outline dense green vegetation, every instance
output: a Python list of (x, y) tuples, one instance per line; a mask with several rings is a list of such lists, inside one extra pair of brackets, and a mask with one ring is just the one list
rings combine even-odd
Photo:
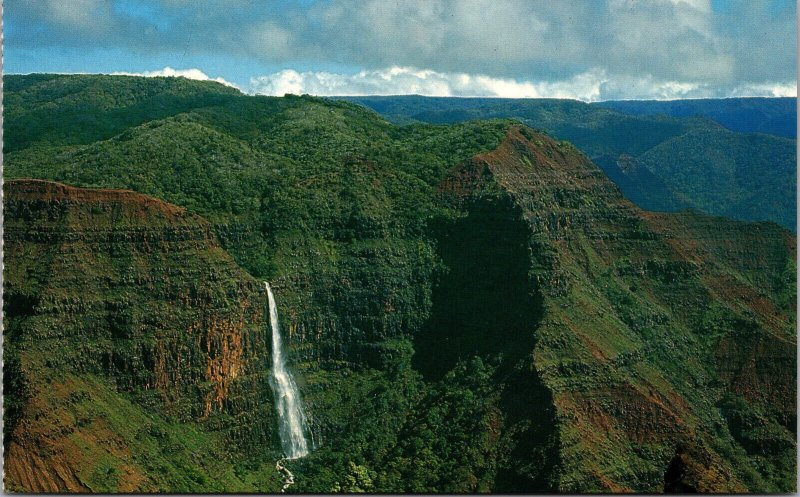
[[(48, 181), (6, 182), (5, 209), (5, 266), (4, 344), (6, 400), (10, 400), (5, 445), (9, 489), (49, 491), (249, 491), (278, 488), (278, 476), (269, 461), (276, 417), (271, 408), (272, 395), (267, 383), (268, 361), (259, 286), (218, 246), (205, 221), (160, 201), (128, 193), (74, 190)], [(231, 372), (237, 381), (228, 380), (219, 372)], [(48, 465), (36, 465), (35, 460), (48, 457)]]
[[(444, 98), (404, 96), (400, 97), (342, 97), (347, 100), (368, 106), (394, 122), (454, 123), (477, 119), (511, 118), (573, 143), (601, 167), (629, 199), (647, 210), (675, 211), (688, 207), (741, 220), (772, 220), (794, 231), (796, 223), (796, 156), (795, 123), (795, 99), (737, 99), (660, 102), (607, 102), (589, 105), (578, 101), (542, 99)], [(711, 119), (718, 121), (736, 133), (727, 130)], [(776, 133), (778, 137), (759, 133)]]
[[(170, 78), (7, 76), (6, 178), (40, 178), (88, 188), (79, 190), (38, 182), (7, 182), (6, 247), (7, 385), (13, 388), (6, 420), (16, 428), (9, 438), (14, 489), (39, 488), (25, 470), (64, 475), (41, 489), (276, 492), (281, 482), (274, 463), (280, 452), (268, 383), (269, 357), (259, 280), (269, 280), (275, 292), (289, 357), (306, 405), (314, 451), (307, 457), (285, 463), (298, 479), (289, 492), (661, 491), (667, 488), (702, 488), (714, 491), (790, 491), (795, 488), (794, 386), (796, 382), (795, 238), (773, 223), (745, 224), (692, 212), (656, 214), (638, 210), (575, 146), (506, 119), (398, 126), (353, 103), (306, 97), (248, 97), (217, 85)], [(706, 121), (631, 117), (573, 102), (504, 102), (498, 115), (535, 108), (536, 128), (574, 130), (577, 146), (594, 146), (638, 185), (662, 185), (661, 203), (690, 205), (651, 170), (646, 155), (666, 143), (705, 132)], [(130, 189), (172, 203), (101, 190), (97, 187)], [(58, 451), (33, 453), (31, 442), (45, 439)], [(82, 115), (86, 125), (70, 126), (70, 112)], [(47, 122), (40, 134), (25, 131), (34, 122)], [(630, 148), (638, 157), (619, 158)]]
[(613, 109), (630, 115), (650, 115), (663, 114), (676, 117), (695, 116), (703, 116), (718, 122), (732, 131), (765, 133), (795, 139), (797, 135), (797, 99), (793, 97), (773, 98), (750, 98), (698, 99), (662, 101), (639, 101), (635, 100), (599, 102), (593, 105)]
[(147, 81), (133, 78), (121, 84), (119, 77), (91, 75), (61, 75), (34, 74), (23, 77), (4, 77), (5, 98), (4, 103), (5, 133), (3, 146), (6, 153), (43, 141), (49, 144), (84, 144), (114, 136), (128, 128), (158, 117), (166, 117), (204, 103), (223, 101), (225, 97), (240, 94), (237, 90), (218, 84), (203, 83), (182, 78)]
[(724, 130), (708, 129), (698, 129), (668, 140), (649, 150), (639, 157), (645, 168), (662, 178), (668, 178), (672, 187), (686, 198), (691, 199), (690, 205), (704, 211), (744, 220), (773, 220), (789, 228), (794, 228), (794, 217), (789, 215), (796, 210), (796, 141), (767, 135), (753, 134), (743, 135)]

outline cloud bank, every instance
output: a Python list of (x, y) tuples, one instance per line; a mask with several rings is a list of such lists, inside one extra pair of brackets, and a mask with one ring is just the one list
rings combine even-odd
[(148, 71), (138, 73), (132, 72), (121, 72), (117, 71), (109, 74), (114, 75), (152, 77), (183, 77), (188, 79), (204, 81), (212, 81), (220, 83), (230, 87), (239, 88), (238, 86), (220, 77), (212, 78), (201, 70), (196, 68), (185, 69), (181, 70), (172, 68), (168, 66), (160, 70)]
[(242, 89), (248, 93), (279, 96), (289, 93), (326, 96), (381, 95), (417, 94), (428, 96), (454, 96), (458, 97), (479, 96), (510, 98), (570, 98), (589, 102), (619, 99), (647, 99), (712, 98), (728, 96), (796, 96), (796, 84), (782, 83), (717, 87), (705, 84), (658, 80), (652, 76), (632, 77), (623, 75), (611, 76), (601, 69), (594, 69), (559, 81), (532, 81), (493, 77), (481, 74), (448, 73), (397, 66), (383, 69), (358, 72), (350, 75), (325, 72), (300, 72), (289, 69), (251, 79), (249, 86)]
[(577, 2), (542, 0), (288, 0), (277, 2), (238, 0), (152, 0), (146, 3), (123, 0), (73, 0), (67, 9), (63, 0), (5, 0), (7, 68), (48, 60), (56, 70), (73, 70), (63, 54), (85, 55), (83, 72), (107, 71), (122, 58), (139, 67), (197, 67), (254, 91), (272, 93), (291, 88), (317, 94), (362, 92), (381, 93), (471, 94), (482, 90), (487, 95), (572, 95), (588, 100), (610, 98), (669, 98), (694, 95), (733, 96), (740, 92), (779, 93), (796, 86), (796, 3), (792, 0), (592, 0)]
[(152, 77), (184, 77), (189, 79), (218, 82), (250, 94), (276, 96), (288, 94), (308, 94), (320, 96), (397, 95), (410, 94), (445, 97), (462, 97), (483, 96), (505, 98), (566, 98), (589, 102), (629, 98), (669, 100), (683, 98), (714, 98), (726, 96), (754, 96), (783, 97), (796, 95), (796, 84), (772, 84), (744, 85), (722, 89), (701, 84), (656, 80), (652, 77), (631, 78), (609, 76), (603, 69), (595, 69), (561, 81), (530, 81), (460, 73), (448, 73), (404, 67), (395, 67), (347, 74), (308, 71), (304, 72), (288, 69), (271, 74), (251, 78), (249, 85), (238, 86), (220, 77), (211, 77), (198, 68), (182, 69), (166, 68), (136, 73), (128, 72), (113, 72), (112, 75)]

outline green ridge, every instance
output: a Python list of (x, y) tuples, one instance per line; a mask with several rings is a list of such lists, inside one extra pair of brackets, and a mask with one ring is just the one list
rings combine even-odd
[[(69, 101), (90, 101), (95, 92), (135, 96), (123, 106), (83, 110), (105, 126), (69, 127), (23, 140), (12, 123), (5, 129), (19, 145), (6, 155), (6, 176), (54, 180), (86, 189), (44, 182), (10, 181), (6, 183), (6, 384), (9, 390), (6, 483), (15, 490), (275, 491), (280, 483), (274, 464), (279, 450), (268, 382), (269, 348), (264, 329), (261, 279), (273, 285), (293, 369), (308, 412), (315, 449), (308, 457), (287, 463), (296, 478), (295, 492), (585, 492), (686, 490), (786, 492), (795, 490), (796, 246), (790, 232), (771, 223), (748, 224), (691, 212), (657, 214), (639, 210), (574, 146), (506, 120), (395, 126), (357, 105), (308, 97), (250, 97), (194, 81), (184, 92), (182, 79), (148, 80), (133, 78), (6, 76), (13, 91), (36, 93), (43, 102), (62, 85), (74, 92)], [(168, 112), (149, 103), (165, 87), (192, 97)], [(19, 96), (9, 116), (45, 116), (34, 99)], [(138, 118), (119, 124), (115, 108), (142, 108)], [(36, 452), (32, 440), (51, 440), (56, 452)], [(101, 189), (127, 188), (153, 197)]]

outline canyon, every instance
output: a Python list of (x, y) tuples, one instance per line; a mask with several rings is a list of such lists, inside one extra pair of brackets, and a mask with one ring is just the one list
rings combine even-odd
[[(744, 222), (687, 210), (672, 213), (646, 211), (629, 201), (599, 167), (574, 146), (513, 120), (398, 126), (353, 103), (306, 97), (249, 97), (213, 83), (170, 78), (30, 75), (7, 78), (9, 117), (5, 192), (4, 354), (6, 485), (10, 490), (54, 492), (531, 492), (794, 491), (796, 483), (796, 242), (793, 233), (773, 222)], [(282, 444), (281, 428), (292, 410), (302, 443)], [(281, 400), (296, 390), (303, 411)], [(26, 123), (49, 123), (29, 134)], [(77, 113), (84, 116), (76, 126), (65, 125)]]

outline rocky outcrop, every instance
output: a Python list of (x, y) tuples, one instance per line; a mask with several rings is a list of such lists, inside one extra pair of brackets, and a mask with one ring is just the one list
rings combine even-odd
[(277, 299), (288, 356), (308, 411), (314, 451), (304, 460), (280, 463), (298, 476), (291, 490), (311, 493), (350, 488), (370, 491), (649, 492), (678, 489), (789, 491), (794, 488), (794, 431), (796, 250), (792, 236), (775, 225), (737, 223), (689, 212), (672, 215), (646, 213), (631, 204), (597, 167), (570, 145), (512, 123), (482, 123), (457, 128), (419, 127), (395, 128), (356, 107), (308, 97), (277, 98), (234, 96), (184, 114), (148, 122), (113, 138), (63, 152), (48, 141), (14, 153), (15, 174), (63, 179), (84, 185), (135, 185), (207, 216), (212, 225), (178, 207), (133, 192), (74, 188), (42, 181), (16, 181), (6, 184), (5, 370), (8, 485), (15, 490), (226, 492), (279, 492), (283, 482), (274, 462), (277, 452), (272, 396), (267, 385), (269, 336), (260, 286), (238, 266), (272, 283)]
[[(775, 488), (788, 483), (769, 478), (795, 466), (784, 450), (792, 439), (796, 351), (794, 306), (788, 303), (794, 287), (784, 274), (793, 267), (797, 252), (791, 235), (774, 225), (749, 225), (692, 213), (656, 214), (643, 212), (626, 200), (600, 170), (570, 145), (520, 127), (512, 128), (498, 150), (478, 156), (454, 169), (439, 188), (444, 202), (460, 211), (463, 221), (483, 217), (489, 226), (498, 212), (507, 212), (503, 220), (518, 219), (517, 238), (525, 241), (525, 261), (495, 280), (502, 295), (504, 282), (525, 274), (528, 280), (512, 292), (539, 296), (523, 307), (538, 317), (526, 320), (527, 332), (507, 334), (509, 327), (484, 327), (483, 346), (477, 348), (479, 354), (522, 346), (526, 335), (535, 373), (529, 381), (543, 383), (556, 414), (550, 428), (559, 441), (556, 488), (563, 491), (662, 491), (667, 467), (700, 467), (685, 456), (675, 456), (675, 448), (691, 440), (720, 477), (702, 476), (704, 491), (731, 491)], [(718, 430), (732, 414), (717, 406), (723, 396), (739, 395), (749, 407), (768, 414), (772, 438), (781, 448), (758, 452), (773, 467), (756, 476), (736, 453), (743, 437)], [(460, 263), (474, 266), (449, 268), (457, 273), (487, 273), (487, 266), (507, 264), (509, 256), (468, 260), (476, 243), (453, 247)], [(440, 341), (449, 340), (448, 350), (458, 350), (464, 340), (454, 329)], [(457, 302), (466, 285), (461, 282), (442, 301)], [(543, 405), (531, 406), (528, 415), (532, 422), (541, 417)], [(530, 450), (531, 464), (545, 464), (540, 451)], [(513, 313), (512, 298), (499, 314)], [(509, 244), (497, 239), (499, 250), (508, 250)]]
[[(5, 183), (5, 320), (6, 354), (18, 360), (17, 383), (28, 385), (29, 393), (21, 402), (21, 416), (8, 441), (7, 476), (9, 484), (33, 491), (73, 491), (90, 489), (68, 451), (68, 439), (79, 435), (82, 425), (94, 423), (105, 416), (99, 412), (78, 419), (55, 421), (52, 416), (65, 397), (49, 395), (64, 390), (67, 400), (74, 385), (53, 374), (57, 371), (80, 379), (96, 377), (107, 387), (167, 418), (198, 425), (234, 442), (235, 451), (271, 448), (274, 428), (271, 395), (267, 381), (269, 366), (269, 334), (264, 319), (266, 299), (258, 284), (223, 252), (207, 222), (173, 205), (129, 191), (79, 189), (47, 181), (19, 180)], [(95, 432), (89, 446), (102, 443), (127, 451), (122, 437), (104, 438)], [(137, 490), (138, 486), (123, 486), (134, 477), (121, 476), (119, 490)], [(10, 391), (6, 396), (13, 399), (20, 391)], [(123, 471), (135, 474), (134, 466)]]
[(743, 493), (748, 490), (737, 480), (735, 476), (725, 469), (718, 456), (695, 446), (680, 446), (676, 454), (671, 460), (664, 477), (664, 493), (670, 493), (691, 494), (696, 493)]

